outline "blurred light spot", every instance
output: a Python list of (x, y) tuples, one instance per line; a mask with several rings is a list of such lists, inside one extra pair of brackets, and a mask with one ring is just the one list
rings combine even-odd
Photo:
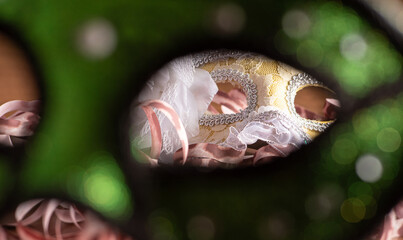
[(300, 38), (304, 37), (307, 33), (309, 33), (311, 26), (311, 21), (308, 15), (308, 14), (303, 11), (299, 10), (291, 10), (286, 13), (283, 17), (282, 22), (282, 26), (284, 31), (289, 37), (294, 38)]
[(108, 20), (102, 19), (92, 19), (83, 24), (79, 29), (77, 33), (77, 47), (81, 54), (91, 59), (102, 59), (108, 57), (115, 50), (117, 43), (117, 37), (116, 32), (114, 27)]
[(162, 240), (171, 239), (171, 240), (175, 239), (174, 235), (173, 234), (173, 226), (171, 222), (167, 219), (163, 217), (156, 217), (151, 220), (152, 233), (153, 237), (152, 239), (155, 240)]
[(343, 202), (340, 209), (341, 215), (345, 221), (352, 223), (356, 223), (359, 222), (364, 219), (366, 210), (364, 203), (360, 200), (356, 198), (349, 198)]
[(344, 191), (338, 184), (334, 183), (329, 183), (324, 185), (320, 188), (319, 192), (324, 195), (329, 199), (332, 206), (332, 208), (333, 208), (340, 205), (344, 198)]
[(401, 142), (401, 137), (398, 131), (397, 131), (393, 128), (384, 128), (378, 133), (377, 138), (377, 144), (379, 148), (380, 149), (385, 152), (393, 152), (399, 149)]
[(360, 195), (358, 198), (363, 202), (366, 208), (365, 219), (369, 219), (375, 216), (377, 208), (377, 203), (375, 199), (372, 196), (368, 195)]
[(151, 228), (152, 238), (152, 240), (175, 240), (176, 238), (174, 234), (174, 226), (173, 224), (167, 215), (163, 210), (157, 210), (151, 214), (149, 220), (149, 224)]
[[(332, 2), (315, 5), (315, 11), (302, 13), (298, 10), (291, 11), (284, 15), (282, 22), (283, 28), (281, 32), (288, 37), (277, 34), (274, 39), (276, 48), (283, 54), (295, 54), (300, 47), (297, 57), (304, 66), (311, 67), (321, 66), (325, 72), (331, 72), (337, 79), (344, 90), (349, 94), (360, 98), (365, 96), (368, 92), (383, 84), (399, 81), (402, 69), (402, 57), (383, 35), (369, 26), (355, 12), (343, 7), (340, 3)], [(322, 48), (322, 55), (312, 55), (310, 48), (306, 51), (301, 46), (306, 39), (318, 43)], [(306, 30), (298, 31), (300, 24), (310, 26), (302, 29), (310, 29)], [(304, 22), (310, 22), (310, 24), (304, 24)], [(311, 19), (309, 21), (301, 19)], [(306, 56), (305, 52), (310, 52)], [(296, 15), (294, 11), (298, 11)], [(403, 21), (399, 22), (403, 25)]]
[(243, 8), (238, 5), (234, 3), (229, 3), (220, 6), (216, 9), (215, 16), (215, 24), (219, 31), (224, 34), (235, 34), (240, 32), (244, 27), (246, 19), (246, 16), (244, 11)]
[(328, 217), (332, 208), (331, 202), (327, 195), (321, 194), (316, 194), (318, 195), (313, 195), (308, 198), (305, 203), (305, 207), (307, 215), (312, 219), (317, 220), (319, 220), (324, 219)]
[(359, 181), (354, 183), (349, 187), (348, 192), (348, 196), (352, 198), (356, 198), (362, 201), (366, 207), (365, 218), (366, 219), (372, 218), (375, 214), (377, 209), (377, 203), (375, 199), (373, 197), (373, 191), (371, 185), (365, 182)]
[(321, 220), (325, 219), (330, 216), (331, 212), (335, 209), (340, 205), (344, 198), (343, 189), (338, 185), (334, 183), (327, 183), (322, 186), (318, 189), (317, 193), (311, 195), (305, 202), (305, 209), (307, 214), (311, 219), (316, 220)]
[(377, 119), (368, 111), (363, 110), (355, 114), (354, 113), (353, 120), (354, 131), (361, 139), (366, 140), (370, 140), (374, 138), (379, 128)]
[(192, 218), (191, 218), (187, 226), (188, 236), (190, 240), (209, 240), (214, 239), (215, 229), (214, 224), (211, 219), (208, 218), (204, 216), (196, 216)]
[(317, 67), (322, 62), (323, 56), (323, 51), (321, 45), (317, 42), (310, 40), (308, 40), (303, 42), (298, 46), (297, 51), (297, 58), (300, 63), (304, 66), (309, 67)]
[(109, 217), (123, 219), (129, 217), (131, 213), (133, 204), (130, 200), (129, 191), (125, 185), (123, 176), (113, 157), (107, 153), (99, 152), (91, 156), (90, 160), (92, 163), (88, 170), (84, 172), (84, 176), (76, 176), (82, 180), (82, 186), (83, 196), (87, 203), (95, 209)]
[[(366, 94), (362, 90), (363, 85), (373, 84), (369, 80), (368, 74), (368, 70), (360, 64), (362, 62), (355, 62), (347, 61), (341, 57), (336, 57), (334, 53), (332, 56), (327, 55), (328, 59), (330, 57), (334, 58), (332, 61), (333, 69), (332, 67), (333, 74), (337, 77), (339, 81), (343, 86), (345, 90), (351, 94), (356, 94), (354, 95), (360, 96)], [(349, 62), (349, 64), (346, 63)]]
[(259, 237), (262, 240), (278, 240), (285, 239), (293, 232), (294, 228), (294, 219), (289, 213), (285, 212), (277, 212), (279, 213), (275, 213), (265, 220), (260, 223), (258, 231)]
[(341, 53), (346, 59), (351, 60), (360, 60), (364, 58), (366, 54), (368, 46), (364, 38), (359, 34), (353, 33), (352, 33), (345, 35), (341, 40), (340, 45), (340, 49)]
[(374, 182), (378, 181), (381, 177), (383, 172), (383, 168), (382, 164), (378, 158), (373, 155), (369, 154), (367, 154), (359, 157), (356, 163), (356, 172), (360, 179), (366, 182)]
[(113, 179), (109, 176), (103, 172), (96, 170), (89, 175), (86, 180), (85, 185), (85, 193), (89, 200), (97, 205), (108, 206), (112, 205), (114, 200), (113, 197), (119, 193), (115, 192), (118, 188), (115, 188)]
[(339, 137), (333, 145), (332, 148), (331, 152), (333, 160), (338, 163), (343, 165), (352, 163), (355, 159), (356, 156), (358, 152), (358, 150), (355, 144), (352, 140), (345, 138), (341, 138)]

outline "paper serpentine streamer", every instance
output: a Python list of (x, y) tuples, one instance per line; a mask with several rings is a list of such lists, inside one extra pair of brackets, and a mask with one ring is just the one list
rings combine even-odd
[(12, 146), (14, 145), (11, 137), (27, 137), (33, 135), (35, 129), (39, 122), (40, 118), (39, 116), (40, 102), (39, 100), (28, 101), (18, 100), (14, 100), (5, 103), (0, 106), (0, 145)]
[(120, 233), (95, 217), (91, 212), (82, 212), (73, 204), (55, 199), (34, 199), (22, 203), (17, 207), (14, 213), (14, 221), (6, 224), (0, 225), (0, 240), (15, 240), (19, 239), (26, 240), (65, 240), (69, 239), (82, 240), (92, 239), (97, 240), (132, 240), (132, 238), (126, 235)]

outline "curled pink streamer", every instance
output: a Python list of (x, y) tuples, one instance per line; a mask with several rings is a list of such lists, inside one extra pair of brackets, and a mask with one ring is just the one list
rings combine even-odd
[(7, 113), (14, 111), (31, 112), (35, 113), (39, 113), (40, 101), (38, 100), (29, 101), (17, 100), (12, 100), (1, 105), (0, 108), (0, 116), (2, 116)]
[(46, 209), (45, 207), (44, 215), (42, 218), (42, 222), (43, 230), (45, 234), (45, 236), (48, 236), (49, 234), (49, 229), (50, 219), (54, 212), (58, 206), (59, 205), (59, 201), (54, 199), (50, 199), (48, 203)]
[(22, 220), (29, 211), (30, 211), (36, 206), (44, 200), (42, 199), (33, 199), (20, 204), (17, 208), (15, 212), (15, 219), (18, 221), (22, 221)]
[(403, 200), (401, 200), (396, 206), (392, 208), (390, 212), (385, 216), (383, 221), (381, 225), (376, 229), (369, 234), (365, 239), (388, 240), (398, 240), (403, 239)]
[[(168, 104), (160, 100), (150, 100), (141, 104), (142, 109), (147, 109), (153, 107), (164, 113), (169, 120), (174, 126), (181, 142), (182, 147), (183, 159), (184, 159), (183, 163), (185, 163), (188, 155), (188, 141), (186, 131), (179, 117), (173, 108)], [(146, 110), (146, 114), (150, 124), (150, 128), (155, 130), (159, 128), (159, 135), (154, 132), (154, 136), (158, 139), (152, 140), (154, 145), (154, 141), (162, 141), (160, 138), (161, 136), (161, 132), (160, 128), (158, 124), (158, 119), (151, 114), (149, 110)], [(153, 154), (161, 152), (160, 146), (159, 149), (160, 150), (152, 149)], [(158, 142), (153, 146), (159, 145)]]
[[(253, 151), (252, 155), (246, 156), (246, 150), (238, 151), (229, 147), (226, 147), (215, 144), (205, 143), (199, 143), (197, 144), (193, 144), (189, 146), (188, 164), (193, 166), (206, 167), (232, 167), (249, 166), (269, 162), (276, 158), (285, 156), (297, 149), (295, 146), (289, 144), (285, 145), (266, 145), (258, 149)], [(182, 164), (181, 149), (174, 154), (174, 164)]]
[[(96, 239), (100, 240), (104, 239), (127, 240), (131, 240), (131, 238), (117, 232), (97, 219), (90, 213), (81, 213), (74, 205), (54, 199), (45, 200), (43, 199), (35, 199), (23, 203), (18, 206), (15, 213), (16, 222), (11, 224), (3, 225), (8, 227), (6, 229), (0, 224), (0, 240), (14, 240), (18, 239), (27, 240), (49, 240)], [(42, 230), (39, 226), (40, 219), (42, 219)], [(34, 219), (31, 215), (35, 215)], [(31, 218), (28, 222), (26, 220)]]
[[(25, 137), (33, 135), (35, 128), (39, 122), (40, 118), (38, 114), (39, 113), (40, 101), (37, 100), (31, 101), (14, 100), (5, 103), (0, 106), (0, 144), (11, 146), (14, 146), (10, 136), (21, 137)], [(7, 116), (8, 113), (11, 116)], [(10, 113), (15, 112), (12, 114)]]
[(62, 227), (61, 223), (62, 224), (61, 220), (57, 218), (55, 221), (55, 231), (56, 239), (59, 240), (63, 240), (62, 233)]
[(67, 208), (61, 207), (62, 208), (57, 208), (54, 212), (56, 215), (58, 219), (65, 223), (70, 223), (74, 224), (77, 228), (81, 228), (79, 224), (78, 226), (78, 223), (84, 221), (84, 217), (82, 216), (76, 216), (76, 212), (78, 212), (72, 205), (71, 206)]
[(252, 155), (246, 156), (246, 150), (239, 151), (232, 148), (209, 143), (201, 143), (193, 144), (189, 146), (188, 143), (186, 132), (178, 116), (173, 108), (168, 104), (160, 100), (151, 100), (141, 104), (141, 106), (145, 112), (149, 121), (152, 138), (151, 157), (141, 151), (138, 151), (154, 166), (158, 165), (158, 158), (160, 154), (162, 143), (161, 131), (158, 118), (153, 109), (154, 107), (164, 113), (173, 124), (181, 140), (182, 148), (174, 153), (174, 163), (184, 165), (188, 159), (190, 165), (205, 167), (223, 167), (255, 165), (257, 163), (265, 162), (277, 157), (284, 157), (297, 148), (292, 145), (281, 145), (275, 146), (272, 144), (264, 146), (254, 151)]
[(160, 155), (161, 152), (162, 142), (161, 130), (157, 116), (153, 110), (151, 106), (141, 106), (144, 111), (149, 121), (150, 128), (152, 140), (152, 144), (151, 148), (150, 157), (154, 159), (158, 159)]
[(16, 229), (17, 231), (18, 237), (25, 240), (47, 240), (40, 232), (28, 227), (26, 227), (20, 224), (18, 224)]
[[(159, 125), (159, 121), (153, 109), (154, 108), (159, 110), (166, 115), (174, 126), (181, 140), (182, 148), (174, 153), (174, 164), (185, 164), (188, 160), (190, 165), (205, 167), (228, 167), (254, 165), (258, 163), (267, 162), (275, 158), (287, 156), (290, 153), (298, 149), (296, 146), (289, 144), (282, 145), (270, 144), (264, 146), (252, 152), (248, 151), (250, 155), (245, 155), (247, 150), (238, 151), (232, 148), (209, 143), (201, 143), (193, 144), (189, 146), (188, 143), (186, 132), (180, 119), (173, 108), (168, 104), (160, 100), (151, 100), (141, 104), (141, 106), (145, 112), (149, 121), (152, 138), (151, 156), (149, 156), (143, 152), (139, 151), (153, 166), (159, 165), (157, 159), (160, 155), (162, 143), (161, 130)], [(336, 106), (337, 103), (333, 104), (332, 101), (327, 101), (328, 103)]]
[(254, 155), (253, 162), (253, 164), (268, 162), (274, 159), (274, 158), (283, 157), (287, 156), (287, 155), (293, 151), (297, 150), (298, 149), (294, 146), (290, 144), (284, 145), (273, 144), (269, 144), (258, 149)]
[(39, 220), (42, 216), (45, 208), (47, 204), (47, 202), (40, 199), (41, 203), (37, 209), (31, 214), (27, 217), (23, 219), (19, 220), (17, 218), (17, 222), (20, 223), (25, 226), (25, 225), (29, 225)]
[[(84, 217), (73, 205), (70, 205), (69, 210), (70, 216), (72, 221), (75, 225), (77, 228), (81, 229), (80, 224), (79, 226), (78, 222), (84, 221), (85, 218)], [(77, 217), (76, 211), (77, 212), (79, 213)], [(64, 221), (67, 222), (67, 220)]]
[[(228, 147), (224, 147), (216, 144), (204, 143), (199, 143), (197, 144), (193, 144), (189, 146), (189, 158), (212, 159), (216, 161), (231, 164), (235, 164), (240, 163), (243, 159), (246, 150), (238, 151), (232, 148)], [(183, 149), (179, 149), (174, 155), (174, 163), (184, 163), (183, 158), (180, 157), (183, 155)]]

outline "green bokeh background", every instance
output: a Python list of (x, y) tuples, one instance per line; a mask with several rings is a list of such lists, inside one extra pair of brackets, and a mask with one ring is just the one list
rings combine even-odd
[[(371, 26), (352, 9), (336, 1), (250, 1), (240, 2), (165, 0), (139, 1), (119, 0), (111, 1), (74, 0), (44, 1), (1, 0), (0, 5), (0, 18), (2, 22), (16, 30), (30, 49), (40, 72), (44, 103), (42, 123), (33, 140), (21, 154), (22, 164), (15, 167), (15, 154), (1, 154), (0, 159), (0, 203), (3, 209), (8, 209), (7, 201), (20, 201), (34, 197), (63, 197), (90, 207), (131, 234), (138, 234), (138, 238), (150, 236), (154, 239), (197, 239), (189, 233), (188, 222), (195, 216), (206, 216), (215, 224), (215, 239), (355, 239), (369, 230), (386, 212), (399, 194), (396, 189), (400, 181), (401, 139), (403, 132), (403, 100), (401, 80), (402, 57), (380, 30)], [(337, 91), (346, 110), (341, 112), (340, 121), (316, 141), (290, 157), (262, 167), (229, 171), (199, 171), (192, 169), (166, 169), (149, 171), (129, 157), (122, 129), (126, 126), (124, 117), (130, 100), (141, 89), (141, 85), (152, 72), (174, 57), (193, 51), (220, 47), (258, 51), (273, 58), (279, 58), (318, 76)], [(99, 59), (88, 58), (80, 52), (77, 46), (77, 34), (81, 26), (90, 20), (99, 18), (108, 20), (116, 30), (117, 46), (110, 56)], [(244, 26), (238, 33), (224, 33), (216, 29), (214, 18), (216, 10), (229, 4), (237, 6), (243, 11), (245, 18)], [(363, 183), (355, 172), (355, 163), (358, 157), (367, 154), (377, 155), (384, 167), (382, 179), (375, 183)], [(293, 38), (288, 36), (282, 27), (282, 19), (285, 13), (296, 9), (304, 11), (311, 21), (310, 29), (303, 37)], [(340, 52), (340, 41), (346, 34), (360, 34), (366, 39), (367, 51), (364, 59), (354, 60), (344, 58)], [(327, 198), (332, 206), (326, 216), (310, 211), (309, 204), (320, 207), (316, 201), (318, 194)], [(284, 237), (270, 232), (270, 219), (278, 220), (286, 229)], [(386, 131), (396, 131), (399, 136), (391, 140), (384, 136)], [(381, 144), (385, 139), (399, 147), (391, 150)], [(364, 216), (351, 214), (355, 210), (365, 209)], [(382, 86), (389, 90), (382, 93), (375, 89)], [(133, 218), (143, 224), (133, 225)], [(349, 203), (352, 211), (343, 210)], [(138, 174), (140, 168), (149, 174)], [(139, 228), (148, 228), (148, 234)], [(372, 100), (375, 96), (381, 100)]]

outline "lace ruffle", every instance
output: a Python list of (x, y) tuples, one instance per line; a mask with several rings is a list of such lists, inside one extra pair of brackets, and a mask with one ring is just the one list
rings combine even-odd
[[(293, 145), (297, 149), (302, 145), (311, 141), (308, 135), (290, 118), (279, 110), (274, 107), (269, 107), (265, 106), (259, 108), (258, 112), (251, 113), (248, 118), (238, 124), (234, 127), (231, 127), (227, 139), (221, 145), (232, 148), (239, 151), (245, 150), (247, 146), (255, 143), (259, 140), (263, 141), (270, 145)], [(284, 153), (281, 155), (285, 156), (290, 153)]]

